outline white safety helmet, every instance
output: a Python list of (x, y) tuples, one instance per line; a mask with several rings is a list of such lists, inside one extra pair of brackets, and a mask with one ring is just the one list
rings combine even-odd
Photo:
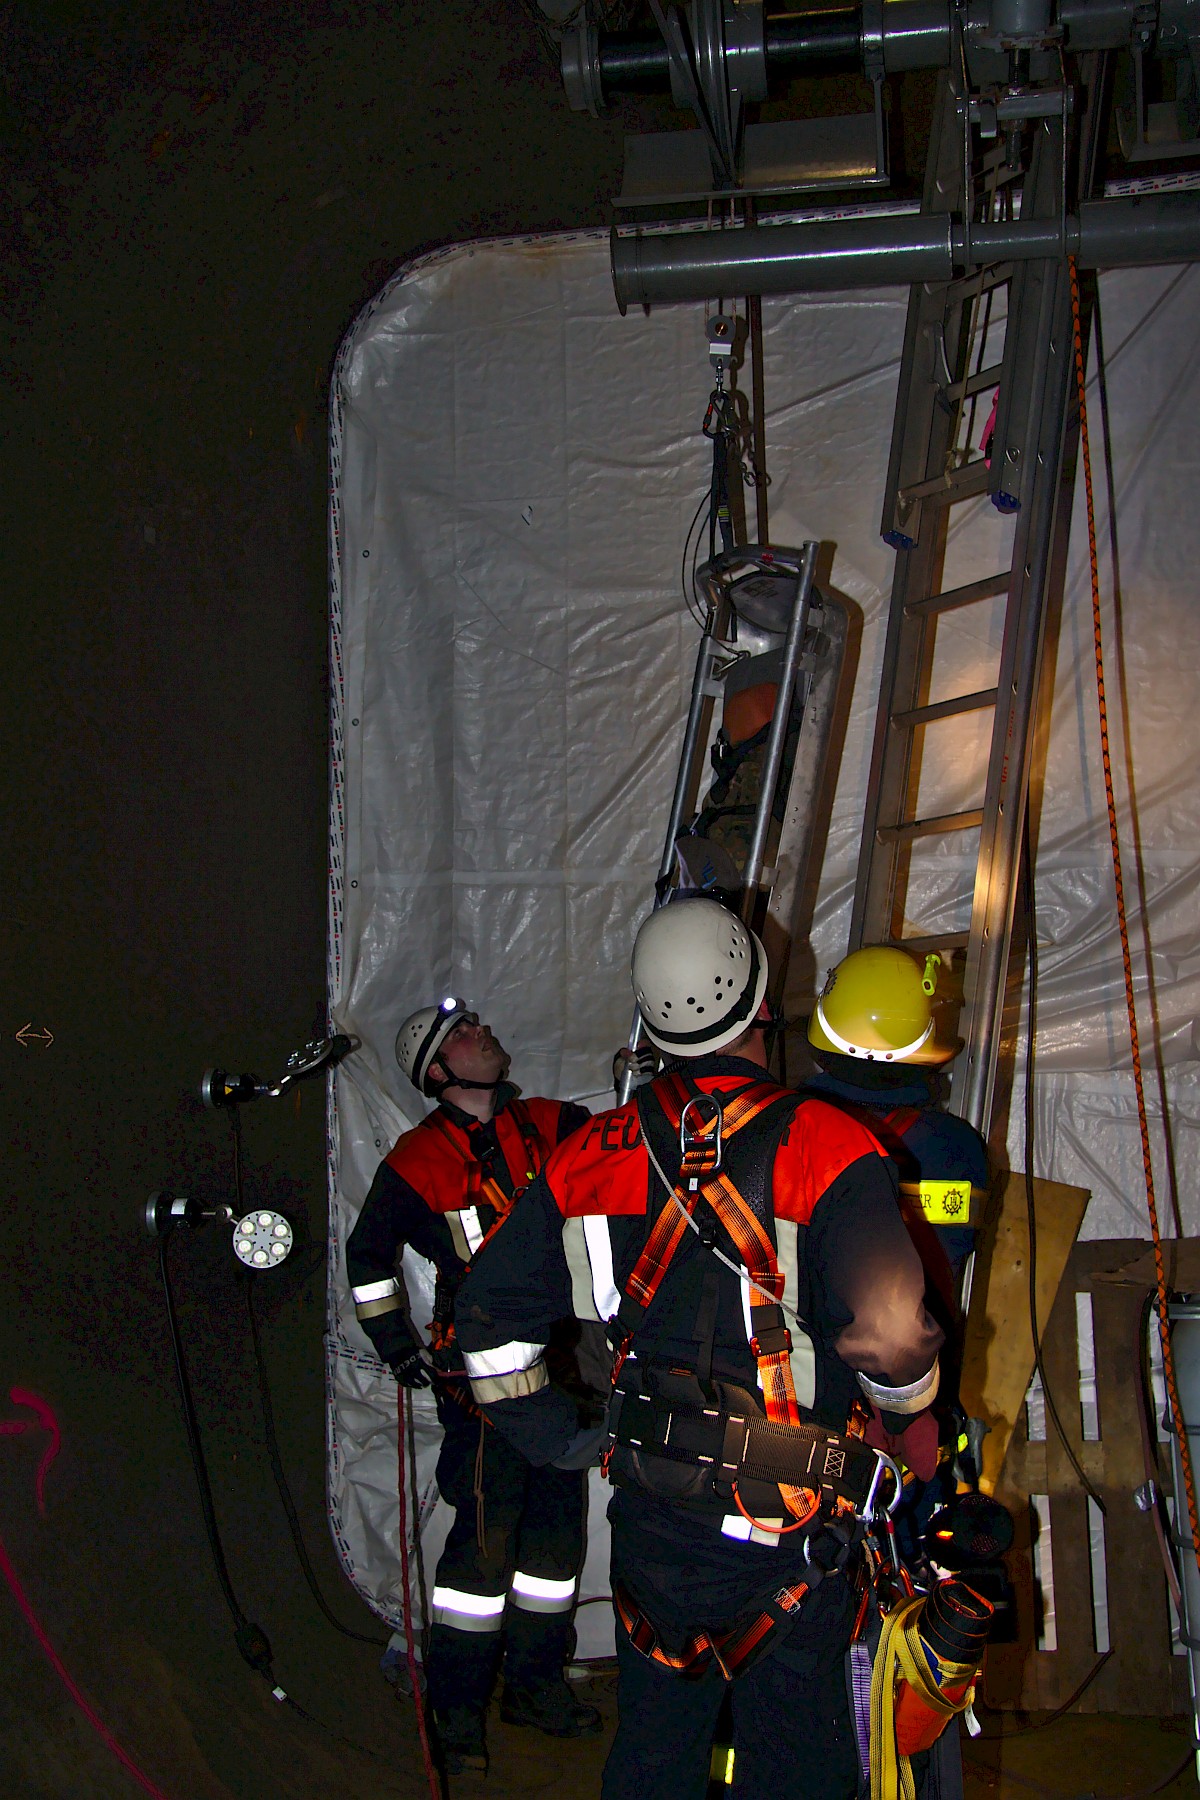
[(402, 1071), (419, 1091), (427, 1095), (432, 1091), (426, 1087), (426, 1077), (430, 1066), (446, 1038), (455, 1025), (470, 1014), (467, 1003), (451, 995), (438, 1005), (422, 1008), (408, 1017), (398, 1031), (395, 1047), (396, 1057)]
[(665, 1055), (687, 1058), (721, 1050), (743, 1034), (757, 1014), (768, 984), (766, 952), (756, 935), (720, 903), (704, 898), (690, 898), (670, 903), (652, 914), (639, 929), (632, 956), (631, 980), (648, 1038)]

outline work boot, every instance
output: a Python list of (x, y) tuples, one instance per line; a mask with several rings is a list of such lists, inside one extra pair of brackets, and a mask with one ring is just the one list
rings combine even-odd
[(435, 1730), (447, 1772), (487, 1775), (489, 1763), (484, 1732), (484, 1714), (474, 1706), (464, 1705), (448, 1707), (434, 1712)]
[(596, 1708), (577, 1699), (562, 1677), (552, 1677), (525, 1688), (518, 1688), (506, 1683), (501, 1704), (501, 1718), (506, 1723), (533, 1727), (552, 1737), (569, 1738), (597, 1734), (602, 1728), (601, 1716)]

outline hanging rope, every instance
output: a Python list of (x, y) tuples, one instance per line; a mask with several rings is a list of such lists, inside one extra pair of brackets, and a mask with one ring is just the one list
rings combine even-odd
[(1177, 1386), (1169, 1325), (1167, 1284), (1155, 1190), (1138, 1030), (1109, 740), (1102, 643), (1098, 561), (1091, 462), (1086, 405), (1086, 380), (1077, 266), (1074, 256), (1068, 259), (1070, 279), (1081, 444), (1084, 469), (1097, 688), (1102, 759), (1122, 957), (1125, 992), (1149, 1220), (1152, 1234), (1163, 1367), (1184, 1484), (1193, 1553), (1200, 1571), (1200, 1519), (1189, 1443)]

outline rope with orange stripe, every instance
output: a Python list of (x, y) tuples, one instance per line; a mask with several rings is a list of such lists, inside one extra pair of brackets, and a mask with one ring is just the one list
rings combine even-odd
[(1156, 1198), (1140, 1050), (1109, 739), (1103, 655), (1099, 573), (1091, 461), (1086, 402), (1086, 378), (1077, 265), (1074, 257), (1068, 258), (1081, 444), (1084, 472), (1101, 750), (1112, 857), (1127, 1011), (1149, 1220), (1152, 1233), (1164, 1375), (1180, 1457), (1193, 1550), (1200, 1570), (1200, 1518), (1188, 1436), (1178, 1392), (1169, 1325), (1167, 1284)]

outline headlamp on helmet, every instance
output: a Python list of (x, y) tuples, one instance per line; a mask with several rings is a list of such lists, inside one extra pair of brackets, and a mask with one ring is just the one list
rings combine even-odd
[(396, 1057), (402, 1071), (421, 1093), (434, 1097), (438, 1088), (427, 1084), (428, 1072), (444, 1042), (455, 1026), (464, 1019), (473, 1016), (465, 1001), (455, 996), (448, 996), (439, 1005), (424, 1008), (410, 1015), (400, 1027), (396, 1040)]

